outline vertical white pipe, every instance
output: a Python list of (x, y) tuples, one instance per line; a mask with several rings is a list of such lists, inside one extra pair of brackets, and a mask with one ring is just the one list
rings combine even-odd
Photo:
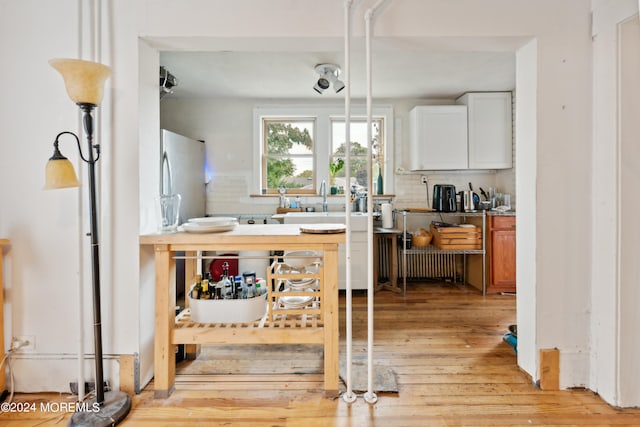
[[(83, 234), (83, 222), (81, 218), (79, 224), (79, 239), (78, 244), (80, 249), (79, 264), (79, 277), (77, 297), (78, 297), (78, 317), (79, 321), (78, 328), (78, 367), (77, 377), (78, 392), (77, 397), (78, 401), (83, 401), (85, 394), (84, 382), (85, 376), (84, 367), (85, 363), (84, 356), (84, 337), (85, 333), (84, 328), (84, 297), (83, 286), (84, 282), (83, 255), (84, 251), (82, 250), (84, 241)], [(81, 57), (82, 48), (83, 22), (83, 9), (82, 1), (78, 0), (77, 4), (78, 8), (78, 25), (79, 29), (78, 52), (79, 57)], [(79, 191), (80, 197), (79, 210), (78, 219), (83, 217), (83, 206), (81, 192)], [(79, 177), (84, 175), (80, 172)], [(77, 168), (81, 172), (81, 167)]]
[(373, 321), (373, 269), (373, 240), (372, 201), (373, 197), (372, 174), (372, 134), (371, 130), (372, 120), (371, 114), (372, 106), (372, 89), (371, 50), (370, 40), (371, 32), (370, 24), (373, 10), (369, 8), (365, 15), (365, 22), (366, 40), (365, 44), (366, 54), (367, 93), (366, 100), (367, 126), (367, 146), (368, 150), (367, 163), (367, 184), (369, 196), (367, 200), (367, 235), (368, 239), (367, 250), (367, 264), (369, 267), (367, 273), (367, 317), (368, 321), (367, 338), (367, 391), (365, 395), (365, 400), (370, 403), (374, 403), (378, 399), (373, 391), (373, 359), (372, 355), (373, 335), (374, 328)]
[(372, 190), (372, 157), (371, 130), (372, 120), (371, 116), (372, 102), (371, 64), (370, 27), (371, 16), (373, 12), (370, 8), (365, 15), (366, 44), (365, 42), (366, 56), (367, 91), (366, 102), (367, 124), (367, 146), (368, 150), (367, 163), (367, 185), (368, 189), (367, 210), (367, 264), (369, 267), (367, 273), (367, 317), (368, 321), (367, 338), (367, 391), (365, 395), (365, 400), (370, 403), (377, 401), (377, 397), (373, 391), (373, 356), (372, 352), (374, 327), (373, 322), (373, 256), (373, 240), (372, 201), (373, 197)]
[(350, 68), (350, 43), (351, 29), (350, 25), (352, 0), (345, 0), (344, 5), (344, 48), (345, 52), (344, 65), (345, 101), (345, 188), (344, 196), (345, 204), (345, 213), (346, 235), (345, 249), (346, 259), (345, 261), (346, 283), (346, 383), (347, 389), (342, 398), (349, 403), (356, 401), (356, 397), (352, 389), (352, 292), (351, 269), (351, 220), (350, 216), (351, 210), (350, 190), (351, 172), (350, 119), (351, 113)]
[[(78, 35), (78, 57), (102, 63), (102, 47), (103, 41), (102, 36), (103, 32), (102, 25), (102, 0), (95, 0), (85, 2), (78, 0), (77, 4), (79, 37)], [(78, 331), (79, 336), (78, 343), (78, 371), (77, 387), (78, 393), (77, 397), (78, 401), (84, 400), (86, 392), (85, 387), (85, 350), (84, 346), (85, 330), (84, 326), (85, 322), (84, 282), (84, 250), (85, 238), (83, 220), (79, 223), (80, 233), (79, 245), (81, 249), (78, 293), (79, 311), (78, 316), (79, 320)], [(96, 142), (100, 143), (100, 111), (98, 108), (94, 113), (96, 117), (95, 123), (96, 129), (95, 135)], [(84, 218), (84, 203), (80, 202), (79, 218)], [(84, 131), (83, 126), (79, 125), (81, 130), (76, 132), (80, 135)], [(102, 151), (103, 157), (110, 157), (105, 155), (104, 148)], [(101, 170), (99, 162), (96, 166)], [(83, 167), (81, 161), (79, 170)], [(79, 114), (79, 121), (83, 120)], [(111, 271), (108, 267), (105, 271)], [(100, 184), (102, 180), (97, 182)], [(107, 215), (107, 219), (111, 217)]]
[(369, 268), (367, 273), (367, 317), (368, 321), (367, 338), (367, 367), (368, 375), (367, 382), (368, 386), (364, 398), (369, 403), (376, 403), (377, 397), (373, 390), (373, 347), (374, 325), (373, 254), (373, 196), (372, 192), (373, 186), (372, 159), (372, 137), (371, 133), (372, 119), (372, 72), (371, 49), (371, 22), (375, 13), (388, 0), (379, 0), (365, 12), (365, 38), (366, 60), (367, 88), (366, 106), (367, 114), (367, 145), (368, 149), (367, 164), (367, 175), (368, 197), (367, 201), (368, 221), (367, 227), (368, 233), (368, 246), (367, 256)]

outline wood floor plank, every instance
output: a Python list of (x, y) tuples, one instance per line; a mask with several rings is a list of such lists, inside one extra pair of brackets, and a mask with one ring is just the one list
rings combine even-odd
[[(393, 367), (398, 383), (399, 393), (378, 393), (378, 401), (372, 405), (365, 402), (360, 394), (353, 404), (325, 397), (322, 380), (322, 347), (297, 345), (279, 346), (204, 346), (197, 361), (178, 364), (176, 390), (168, 399), (154, 399), (152, 382), (142, 393), (133, 397), (133, 409), (122, 425), (138, 427), (179, 426), (256, 426), (346, 427), (415, 426), (640, 426), (640, 409), (618, 409), (605, 404), (596, 393), (586, 390), (543, 391), (534, 386), (517, 365), (517, 358), (512, 348), (501, 340), (509, 325), (515, 323), (515, 298), (511, 296), (484, 296), (471, 287), (445, 283), (409, 283), (407, 297), (383, 290), (375, 294), (375, 331), (374, 356), (376, 369)], [(355, 291), (353, 299), (353, 358), (355, 363), (366, 361), (366, 293)], [(0, 426), (50, 426), (66, 424), (69, 414), (35, 412), (30, 414), (0, 413)], [(42, 401), (69, 401), (70, 395), (47, 393), (43, 394), (19, 394), (14, 397), (25, 402)], [(345, 316), (344, 295), (340, 298), (340, 355), (344, 357)]]

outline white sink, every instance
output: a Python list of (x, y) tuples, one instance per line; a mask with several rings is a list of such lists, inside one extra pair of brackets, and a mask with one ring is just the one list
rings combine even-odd
[[(345, 212), (290, 212), (283, 215), (283, 224), (302, 224), (325, 223), (338, 223), (345, 224)], [(356, 212), (352, 212), (350, 217), (351, 231), (366, 231), (367, 227), (367, 217), (366, 213)]]

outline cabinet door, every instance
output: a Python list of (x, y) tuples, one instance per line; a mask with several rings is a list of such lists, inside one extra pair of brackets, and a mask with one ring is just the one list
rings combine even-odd
[(494, 93), (468, 93), (458, 99), (458, 103), (466, 105), (468, 109), (468, 168), (473, 169), (504, 169), (512, 167), (512, 109), (511, 92), (496, 92)]
[[(351, 285), (353, 290), (362, 289), (367, 289), (368, 285), (368, 261), (367, 252), (368, 238), (366, 232), (352, 232), (351, 237)], [(346, 290), (346, 270), (345, 255), (346, 245), (339, 245), (339, 290)]]
[(439, 105), (437, 106), (416, 106), (410, 113), (410, 169), (415, 170), (440, 170), (467, 169), (467, 107), (463, 105)]
[(506, 286), (513, 286), (515, 292), (516, 276), (516, 235), (514, 230), (493, 230), (491, 234), (491, 286), (495, 286), (499, 287)]

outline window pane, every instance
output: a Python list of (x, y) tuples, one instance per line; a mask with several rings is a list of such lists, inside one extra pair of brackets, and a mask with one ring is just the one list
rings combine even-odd
[(267, 177), (268, 189), (276, 189), (280, 187), (295, 189), (304, 189), (313, 190), (313, 158), (297, 157), (267, 157)]
[(311, 192), (314, 190), (314, 179), (313, 162), (314, 146), (313, 142), (314, 128), (314, 122), (310, 120), (264, 120), (265, 137), (263, 187), (272, 193), (280, 187)]
[(267, 155), (280, 154), (300, 154), (313, 155), (313, 122), (277, 122), (269, 121), (267, 124)]
[[(359, 121), (351, 121), (350, 139), (351, 137), (351, 186), (355, 186), (357, 191), (363, 191), (367, 186), (367, 125), (366, 121)], [(331, 161), (334, 162), (339, 158), (345, 159), (346, 149), (344, 141), (345, 131), (345, 122), (336, 120), (332, 122), (332, 146)], [(381, 129), (382, 121), (381, 119), (372, 120), (372, 133), (374, 161), (378, 158), (378, 153), (382, 153)], [(335, 174), (336, 185), (344, 187), (346, 174), (344, 169)], [(377, 173), (378, 164), (373, 164), (374, 173)]]

